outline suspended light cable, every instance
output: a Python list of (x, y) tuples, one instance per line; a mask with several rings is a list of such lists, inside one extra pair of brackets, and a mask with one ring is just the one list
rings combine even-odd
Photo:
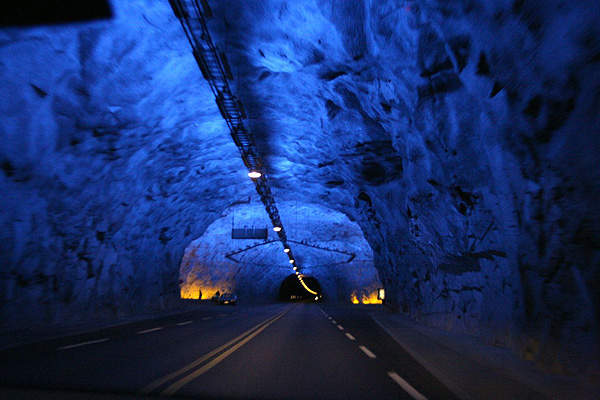
[(214, 44), (207, 26), (206, 19), (213, 15), (207, 2), (176, 0), (170, 0), (171, 7), (179, 20), (191, 46), (193, 54), (204, 78), (208, 83), (215, 97), (216, 104), (230, 131), (231, 136), (239, 150), (243, 161), (248, 170), (248, 175), (253, 181), (273, 225), (274, 229), (287, 252), (290, 259), (294, 259), (287, 243), (287, 236), (280, 219), (277, 207), (263, 168), (264, 163), (257, 149), (253, 136), (243, 123), (247, 116), (241, 101), (233, 94), (229, 82), (233, 77), (229, 64), (224, 54), (218, 50)]

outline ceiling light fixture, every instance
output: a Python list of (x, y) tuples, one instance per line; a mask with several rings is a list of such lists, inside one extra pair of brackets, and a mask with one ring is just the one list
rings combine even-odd
[(249, 177), (253, 179), (259, 178), (263, 175), (260, 172), (256, 171), (250, 171), (248, 174)]
[(303, 282), (303, 280), (300, 280), (301, 283), (305, 290), (306, 290), (310, 293), (316, 296), (319, 294), (317, 292), (310, 289), (306, 284), (306, 283)]
[(273, 230), (276, 232), (279, 232), (283, 229), (279, 226), (275, 226), (274, 228), (273, 226)]

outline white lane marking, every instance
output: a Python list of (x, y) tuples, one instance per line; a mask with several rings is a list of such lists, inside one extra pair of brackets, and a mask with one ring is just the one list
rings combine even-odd
[(393, 380), (407, 392), (413, 399), (418, 400), (427, 400), (427, 398), (420, 393), (394, 371), (389, 371), (388, 376)]
[(334, 324), (336, 324), (338, 323), (334, 320), (332, 320), (330, 321)]
[(345, 336), (349, 339), (353, 341), (356, 340), (354, 336), (349, 333), (345, 333)]
[(191, 320), (187, 320), (189, 321), (180, 322), (175, 325), (179, 326), (184, 326), (192, 323), (193, 321)]
[(330, 316), (327, 318), (330, 320), (332, 320), (332, 317)]
[(91, 344), (94, 344), (108, 341), (111, 339), (107, 338), (103, 338), (101, 339), (88, 341), (70, 345), (68, 345), (57, 348), (57, 351), (60, 351), (79, 347)]
[(202, 320), (209, 320), (213, 318), (209, 316), (207, 317), (203, 317)]
[(358, 347), (370, 358), (376, 358), (376, 355), (367, 348), (364, 346), (362, 345)]
[(340, 325), (337, 325), (337, 328), (341, 331), (345, 329)]
[(154, 327), (156, 328), (145, 329), (147, 330), (138, 331), (137, 334), (144, 334), (156, 331), (161, 330), (164, 328), (162, 327)]

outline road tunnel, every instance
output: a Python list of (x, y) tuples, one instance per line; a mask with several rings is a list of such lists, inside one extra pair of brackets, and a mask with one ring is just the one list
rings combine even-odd
[[(372, 251), (359, 226), (341, 212), (315, 204), (301, 203), (294, 201), (277, 204), (287, 229), (289, 244), (296, 249), (296, 264), (291, 264), (275, 232), (268, 227), (270, 221), (262, 203), (251, 196), (230, 207), (197, 238), (186, 247), (179, 270), (180, 294), (182, 298), (193, 298), (210, 299), (216, 291), (235, 291), (243, 303), (260, 303), (276, 301), (281, 298), (280, 284), (290, 274), (301, 272), (313, 276), (321, 282), (328, 295), (328, 301), (339, 303), (351, 303), (358, 293), (361, 300), (361, 294), (375, 292), (382, 284), (374, 264)], [(261, 236), (265, 232), (266, 236), (255, 238), (233, 238), (235, 229), (257, 230)]]
[(309, 276), (303, 276), (303, 280), (299, 281), (296, 274), (292, 274), (287, 277), (281, 283), (279, 290), (279, 300), (292, 302), (301, 301), (315, 302), (322, 301), (324, 296), (327, 296), (323, 291), (319, 282), (315, 277)]
[[(600, 195), (599, 74), (599, 9), (594, 1), (490, 1), (484, 3), (431, 1), (178, 1), (113, 0), (102, 2), (99, 13), (43, 13), (35, 6), (4, 12), (0, 34), (0, 329), (7, 346), (17, 331), (44, 334), (80, 326), (98, 327), (144, 316), (175, 312), (212, 297), (216, 291), (236, 292), (241, 304), (274, 304), (297, 293), (282, 283), (301, 275), (324, 294), (322, 305), (381, 305), (377, 289), (385, 288), (385, 310), (429, 328), (480, 339), (547, 373), (597, 377), (600, 363)], [(233, 229), (267, 229), (263, 237), (234, 238)]]

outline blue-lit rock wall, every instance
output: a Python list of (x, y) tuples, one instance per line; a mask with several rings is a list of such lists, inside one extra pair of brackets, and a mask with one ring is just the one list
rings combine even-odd
[[(447, 329), (477, 334), (556, 371), (598, 368), (600, 268), (598, 135), (600, 102), (598, 6), (596, 1), (382, 1), (270, 1), (210, 1), (215, 16), (209, 26), (232, 66), (237, 88), (249, 115), (248, 122), (265, 157), (275, 196), (280, 204), (296, 201), (342, 212), (361, 228), (391, 303), (421, 321)], [(238, 155), (167, 1), (113, 1), (114, 20), (63, 27), (2, 30), (0, 38), (1, 131), (0, 156), (2, 278), (0, 296), (4, 321), (17, 321), (22, 314), (44, 315), (51, 319), (71, 315), (128, 312), (169, 303), (179, 295), (178, 273), (185, 246), (198, 237), (232, 203), (253, 193)], [(330, 276), (341, 277), (348, 271), (339, 269)]]
[(513, 348), (523, 356), (558, 371), (575, 370), (598, 358), (599, 273), (599, 147), (598, 5), (594, 2), (493, 1), (482, 4), (470, 1), (268, 2), (232, 7), (233, 2), (220, 2), (213, 6), (216, 16), (213, 26), (236, 69), (240, 90), (266, 154), (273, 174), (286, 190), (278, 194), (317, 199), (346, 213), (360, 225), (373, 250), (375, 262), (390, 298), (401, 310), (428, 324), (484, 336), (490, 343)]
[(168, 307), (179, 298), (178, 269), (185, 246), (202, 232), (236, 194), (252, 193), (251, 186), (235, 186), (244, 175), (243, 165), (219, 115), (206, 83), (200, 78), (186, 40), (167, 2), (140, 2), (125, 1), (113, 3), (115, 19), (64, 26), (3, 29), (0, 34), (0, 114), (0, 161), (2, 168), (0, 175), (0, 262), (1, 266), (0, 297), (3, 324), (17, 325), (38, 324), (75, 319), (113, 318), (117, 315)]

